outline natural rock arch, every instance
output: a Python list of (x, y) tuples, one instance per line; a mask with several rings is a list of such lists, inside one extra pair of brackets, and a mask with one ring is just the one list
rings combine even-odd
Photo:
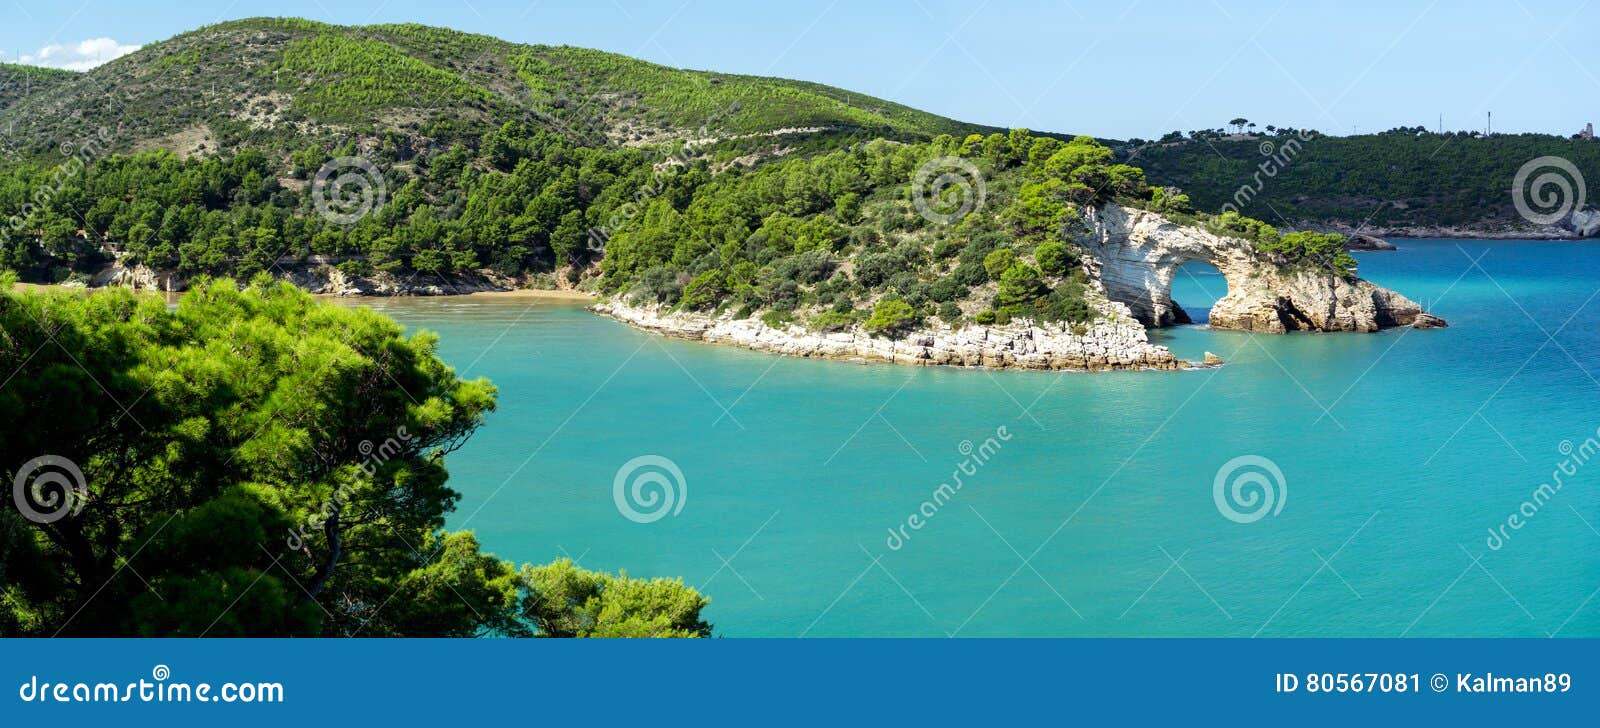
[(1077, 239), (1096, 258), (1092, 262), (1109, 299), (1123, 303), (1143, 325), (1156, 327), (1188, 322), (1188, 316), (1171, 298), (1171, 282), (1183, 263), (1198, 260), (1217, 268), (1228, 284), (1228, 294), (1211, 308), (1210, 327), (1280, 333), (1297, 330), (1324, 331), (1374, 331), (1386, 326), (1443, 324), (1404, 296), (1361, 279), (1284, 265), (1259, 251), (1249, 241), (1215, 235), (1196, 227), (1179, 225), (1158, 214), (1109, 204), (1087, 213), (1087, 231)]
[[(1194, 286), (1183, 294), (1173, 293), (1171, 302), (1174, 324), (1207, 323), (1207, 316), (1203, 313), (1227, 295), (1226, 279), (1219, 270), (1197, 259), (1180, 264), (1173, 277), (1173, 287), (1183, 286), (1185, 278)], [(1223, 289), (1219, 295), (1213, 289), (1219, 277), (1223, 282)]]

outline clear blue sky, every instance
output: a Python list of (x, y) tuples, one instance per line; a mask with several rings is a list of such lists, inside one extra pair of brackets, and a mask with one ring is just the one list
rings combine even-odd
[[(1165, 131), (1220, 126), (1233, 117), (1338, 133), (1435, 124), (1442, 113), (1446, 129), (1483, 128), (1485, 111), (1494, 111), (1496, 131), (1575, 132), (1585, 121), (1600, 121), (1600, 3), (1467, 0), (1316, 1), (1005, 0), (792, 0), (780, 3), (724, 0), (431, 0), (236, 0), (197, 3), (90, 0), (0, 0), (0, 58), (62, 65), (121, 46), (147, 44), (216, 20), (268, 15), (298, 16), (343, 24), (412, 21), (495, 35), (509, 40), (600, 48), (675, 66), (800, 78), (848, 88), (967, 121), (1123, 138), (1156, 136)], [(78, 54), (77, 43), (108, 38)]]

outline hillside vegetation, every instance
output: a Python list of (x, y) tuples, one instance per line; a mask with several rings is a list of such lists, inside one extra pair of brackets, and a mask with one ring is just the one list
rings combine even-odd
[(418, 147), (472, 141), (509, 120), (557, 133), (583, 144), (669, 142), (689, 137), (759, 134), (788, 129), (844, 130), (904, 140), (984, 130), (886, 101), (812, 83), (674, 69), (602, 51), (511, 43), (491, 37), (417, 25), (337, 26), (304, 20), (262, 18), (211, 25), (156, 44), (84, 74), (0, 68), (0, 128), (11, 128), (16, 156), (55, 162), (60, 142), (110, 134), (112, 150), (123, 151), (160, 146), (191, 153), (252, 147), (283, 155), (308, 143), (399, 135)]
[(37, 93), (42, 93), (73, 79), (77, 74), (69, 71), (31, 66), (0, 63), (0, 112), (18, 100)]
[[(198, 154), (160, 150), (19, 165), (0, 177), (0, 211), (10, 217), (0, 236), (0, 266), (41, 281), (86, 280), (112, 263), (179, 274), (248, 278), (318, 257), (351, 279), (492, 275), (548, 287), (560, 276), (639, 303), (692, 311), (723, 311), (830, 331), (856, 327), (891, 336), (936, 317), (950, 324), (1005, 322), (1014, 317), (1085, 324), (1097, 315), (1076, 241), (1087, 208), (1111, 201), (1149, 208), (1255, 242), (1267, 253), (1348, 276), (1354, 264), (1331, 240), (1309, 234), (1280, 235), (1274, 227), (1236, 215), (1196, 216), (1180, 191), (1148, 184), (1140, 168), (1117, 163), (1111, 150), (1088, 136), (1064, 140), (1023, 131), (924, 136), (946, 125), (937, 118), (810, 84), (675, 71), (594, 51), (509, 45), (495, 39), (415, 26), (340, 28), (302, 21), (236, 22), (187, 34), (108, 65), (113, 80), (151, 66), (221, 72), (225, 51), (205, 45), (227, 39), (258, 65), (228, 65), (222, 83), (260, 83), (266, 110), (249, 130)], [(660, 128), (714, 112), (720, 98), (724, 114), (690, 133), (725, 135), (636, 146), (574, 132), (557, 119), (597, 114), (610, 125)], [(278, 139), (274, 129), (321, 129), (403, 117), (399, 104), (436, 109), (424, 137), (393, 128), (367, 135)], [(762, 154), (764, 130), (819, 123), (876, 124), (847, 133), (821, 133), (784, 150)], [(601, 100), (592, 107), (567, 107), (564, 88), (588, 88)]]
[(1262, 253), (1341, 275), (1354, 274), (1354, 260), (1342, 250), (1343, 237), (1306, 232), (1283, 235), (1271, 225), (1230, 213), (1215, 217), (1195, 214), (1186, 196), (1169, 188), (1151, 187), (1140, 169), (1114, 162), (1112, 150), (1085, 136), (1064, 142), (1018, 129), (1004, 135), (941, 136), (927, 143), (907, 145), (879, 141), (819, 156), (768, 165), (747, 174), (717, 176), (692, 191), (685, 203), (660, 197), (611, 237), (603, 260), (601, 286), (635, 304), (660, 305), (691, 311), (729, 311), (742, 318), (760, 313), (770, 325), (795, 322), (823, 332), (861, 325), (868, 333), (895, 334), (936, 316), (951, 325), (1004, 323), (1015, 317), (1082, 324), (1096, 318), (1077, 236), (1086, 233), (1086, 210), (1110, 202), (1159, 211), (1179, 220), (1252, 241)]
[(1520, 167), (1539, 157), (1554, 156), (1568, 160), (1591, 179), (1600, 179), (1600, 142), (1537, 134), (1483, 136), (1473, 133), (1433, 133), (1413, 128), (1378, 134), (1342, 137), (1315, 135), (1303, 140), (1287, 134), (1179, 140), (1120, 150), (1120, 156), (1144, 168), (1154, 181), (1183, 188), (1201, 210), (1219, 211), (1229, 204), (1246, 214), (1291, 227), (1352, 229), (1362, 225), (1378, 230), (1412, 227), (1455, 227), (1488, 231), (1529, 227), (1515, 209), (1510, 187)]
[[(650, 154), (632, 149), (575, 147), (563, 136), (510, 123), (480, 139), (478, 151), (463, 145), (422, 155), (391, 138), (378, 149), (308, 147), (281, 162), (261, 150), (245, 149), (230, 155), (183, 159), (165, 150), (110, 156), (61, 179), (58, 167), (28, 164), (0, 177), (0, 210), (16, 216), (0, 233), (0, 264), (31, 279), (55, 281), (87, 276), (115, 259), (125, 266), (143, 265), (189, 277), (203, 274), (248, 277), (274, 268), (280, 260), (322, 255), (348, 258), (344, 266), (349, 275), (474, 273), (486, 268), (511, 277), (589, 261), (588, 231), (651, 179)], [(330, 160), (357, 158), (367, 167), (339, 167), (339, 173), (353, 172), (373, 198), (350, 222), (320, 214), (314, 177)], [(54, 193), (42, 201), (34, 193), (43, 188)]]

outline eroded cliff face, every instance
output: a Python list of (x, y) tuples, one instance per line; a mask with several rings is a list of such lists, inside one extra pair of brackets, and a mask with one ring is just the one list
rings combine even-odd
[(1383, 327), (1409, 325), (1443, 326), (1443, 321), (1424, 313), (1418, 304), (1395, 292), (1354, 277), (1347, 278), (1286, 265), (1259, 251), (1249, 241), (1218, 236), (1198, 228), (1179, 225), (1158, 214), (1111, 205), (1090, 212), (1088, 230), (1078, 241), (1096, 257), (1092, 262), (1109, 298), (1124, 304), (1147, 327), (1189, 323), (1189, 316), (1171, 299), (1171, 283), (1181, 264), (1196, 260), (1215, 266), (1228, 282), (1229, 293), (1211, 309), (1209, 325), (1214, 328), (1280, 333), (1291, 331), (1375, 331)]
[[(1371, 332), (1386, 327), (1418, 324), (1425, 315), (1418, 304), (1393, 291), (1357, 278), (1342, 278), (1324, 273), (1267, 270), (1248, 280), (1246, 286), (1238, 290), (1230, 288), (1230, 293), (1212, 308), (1209, 325), (1215, 328), (1281, 333), (1292, 331), (1344, 331)], [(1429, 317), (1426, 325), (1439, 326), (1443, 322)]]

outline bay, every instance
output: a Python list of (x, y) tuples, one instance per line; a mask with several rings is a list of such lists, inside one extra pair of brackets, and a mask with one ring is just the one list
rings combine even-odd
[[(513, 298), (382, 299), (359, 302), (441, 337), (440, 354), (466, 378), (489, 377), (500, 388), (500, 407), (469, 443), (448, 458), (452, 485), (463, 497), (447, 526), (475, 530), (487, 550), (519, 562), (571, 557), (587, 568), (683, 579), (713, 598), (706, 616), (727, 636), (1600, 636), (1600, 470), (1583, 444), (1600, 427), (1600, 245), (1566, 242), (1404, 240), (1398, 251), (1360, 254), (1361, 275), (1412, 297), (1452, 324), (1445, 330), (1274, 336), (1183, 327), (1154, 332), (1182, 358), (1217, 352), (1227, 366), (1191, 372), (1046, 373), (919, 368), (794, 359), (654, 336), (559, 302)], [(613, 492), (618, 470), (642, 455), (666, 458), (682, 472), (682, 508), (646, 524), (626, 517)], [(1174, 282), (1174, 297), (1198, 319), (1226, 287), (1214, 270), (1192, 265)], [(1276, 500), (1263, 514), (1228, 496), (1235, 481), (1246, 500), (1264, 479)], [(1532, 495), (1565, 466), (1560, 489)], [(1225, 508), (1215, 496), (1221, 471)]]

